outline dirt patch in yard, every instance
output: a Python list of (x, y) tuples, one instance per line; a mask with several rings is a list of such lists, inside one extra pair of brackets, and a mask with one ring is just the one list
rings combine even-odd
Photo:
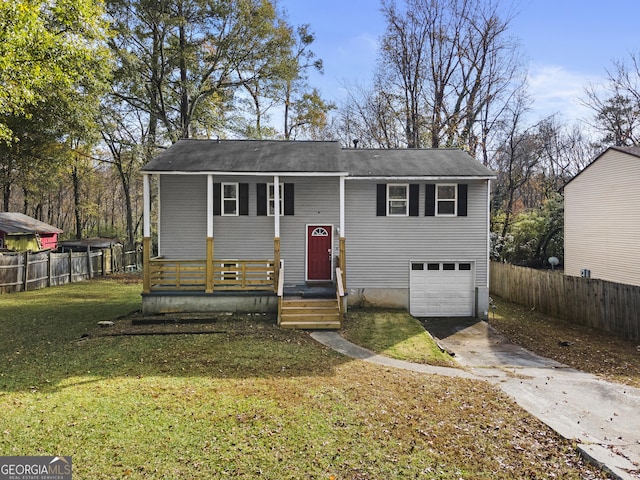
[(277, 323), (275, 315), (269, 314), (201, 313), (180, 313), (151, 315), (144, 315), (139, 311), (135, 311), (99, 326), (88, 336), (100, 337), (105, 336), (192, 334), (245, 334), (250, 333), (255, 334), (265, 329), (272, 330)]
[(494, 297), (496, 309), (490, 313), (489, 323), (512, 342), (540, 355), (557, 361), (577, 369), (598, 375), (609, 380), (640, 388), (640, 344), (624, 340), (607, 332), (559, 320), (526, 307), (507, 302), (502, 299)]

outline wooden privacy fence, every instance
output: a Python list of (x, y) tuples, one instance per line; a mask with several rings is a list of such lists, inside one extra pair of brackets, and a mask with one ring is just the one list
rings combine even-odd
[(491, 293), (510, 301), (533, 308), (541, 312), (560, 319), (610, 332), (628, 340), (636, 341), (640, 340), (640, 287), (595, 279), (569, 276), (558, 272), (542, 271), (495, 262), (491, 262), (490, 289)]
[(60, 253), (46, 252), (32, 253), (28, 252), (0, 254), (0, 293), (6, 293), (38, 289), (68, 283), (80, 281), (117, 272), (140, 270), (143, 255), (138, 248), (123, 248), (120, 244), (107, 249)]

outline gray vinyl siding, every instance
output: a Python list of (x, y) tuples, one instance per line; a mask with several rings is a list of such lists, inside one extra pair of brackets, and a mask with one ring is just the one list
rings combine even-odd
[[(202, 259), (206, 258), (207, 196), (206, 175), (161, 175), (160, 238), (160, 254), (167, 258), (186, 259)], [(293, 183), (295, 187), (295, 210), (292, 216), (280, 216), (281, 257), (285, 263), (285, 283), (290, 284), (304, 283), (306, 274), (306, 235), (307, 225), (333, 225), (335, 254), (338, 248), (337, 231), (339, 224), (339, 180), (335, 177), (292, 178), (280, 177), (280, 183)], [(215, 176), (214, 182), (249, 183), (249, 216), (214, 216), (214, 258), (219, 259), (272, 259), (274, 255), (274, 216), (257, 216), (257, 183), (273, 183), (273, 177)]]
[(301, 284), (306, 280), (306, 251), (307, 225), (327, 226), (331, 225), (333, 229), (333, 235), (334, 257), (338, 252), (337, 229), (339, 225), (339, 179), (334, 177), (324, 178), (320, 177), (314, 178), (281, 179), (282, 182), (295, 182), (295, 216), (283, 216), (281, 220), (281, 257), (285, 263), (285, 284)]
[[(345, 213), (347, 272), (348, 288), (409, 288), (409, 261), (474, 261), (476, 286), (485, 286), (487, 282), (487, 182), (468, 183), (468, 217), (425, 217), (425, 182), (420, 183), (419, 217), (376, 217), (376, 184), (382, 182), (349, 179), (346, 183)], [(285, 261), (285, 283), (300, 284), (306, 280), (306, 239), (308, 225), (333, 226), (334, 257), (339, 253), (339, 179), (335, 177), (280, 177), (280, 183), (295, 183), (295, 215), (280, 217), (281, 258)], [(159, 234), (160, 254), (166, 258), (185, 259), (202, 259), (206, 257), (207, 203), (207, 181), (205, 175), (161, 175), (160, 222)], [(273, 183), (273, 177), (246, 177), (214, 176), (214, 182), (249, 183), (249, 216), (214, 216), (214, 255), (216, 259), (271, 259), (274, 255), (274, 217), (256, 215), (256, 183)]]
[(409, 261), (469, 261), (475, 264), (475, 286), (487, 286), (487, 182), (469, 183), (468, 192), (468, 217), (425, 217), (425, 182), (420, 183), (419, 216), (396, 217), (376, 216), (376, 184), (383, 182), (363, 181), (347, 181), (346, 196), (346, 237), (347, 281), (349, 289), (370, 288), (409, 288)]
[(207, 187), (206, 176), (197, 176), (187, 175), (173, 176), (161, 175), (160, 181), (159, 255), (170, 259), (201, 259), (206, 258), (207, 208), (206, 209)]

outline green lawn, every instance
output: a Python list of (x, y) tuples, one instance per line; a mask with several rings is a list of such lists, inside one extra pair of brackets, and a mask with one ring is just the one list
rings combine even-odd
[(97, 321), (118, 318), (140, 307), (140, 284), (125, 285), (112, 281), (98, 280), (31, 292), (0, 295), (0, 455), (73, 455), (74, 479), (148, 479), (204, 479), (233, 477), (278, 479), (485, 478), (607, 478), (600, 471), (584, 466), (572, 446), (527, 414), (487, 383), (418, 374), (350, 360), (314, 342), (306, 332), (280, 330), (271, 316), (227, 316), (217, 319), (213, 333), (203, 335), (105, 336)]
[(448, 354), (442, 352), (431, 336), (424, 328), (420, 322), (405, 311), (393, 310), (356, 310), (348, 312), (343, 334), (346, 338), (359, 345), (387, 356), (416, 363), (455, 367), (455, 363)]

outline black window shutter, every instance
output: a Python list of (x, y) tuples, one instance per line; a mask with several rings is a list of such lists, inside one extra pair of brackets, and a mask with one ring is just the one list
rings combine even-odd
[(409, 184), (409, 216), (419, 216), (419, 184)]
[(468, 184), (458, 184), (458, 201), (457, 216), (467, 216), (468, 191)]
[(284, 183), (284, 215), (294, 215), (294, 184), (290, 183)]
[(249, 185), (246, 183), (239, 183), (239, 215), (249, 215)]
[(376, 216), (386, 216), (386, 205), (387, 201), (386, 194), (386, 184), (377, 184), (376, 212)]
[(214, 183), (213, 186), (213, 214), (216, 215), (221, 215), (221, 184), (219, 183)]
[(267, 216), (267, 185), (264, 183), (258, 183), (256, 192), (257, 194), (257, 216)]
[(435, 216), (435, 196), (436, 184), (426, 184), (425, 207), (425, 216)]

